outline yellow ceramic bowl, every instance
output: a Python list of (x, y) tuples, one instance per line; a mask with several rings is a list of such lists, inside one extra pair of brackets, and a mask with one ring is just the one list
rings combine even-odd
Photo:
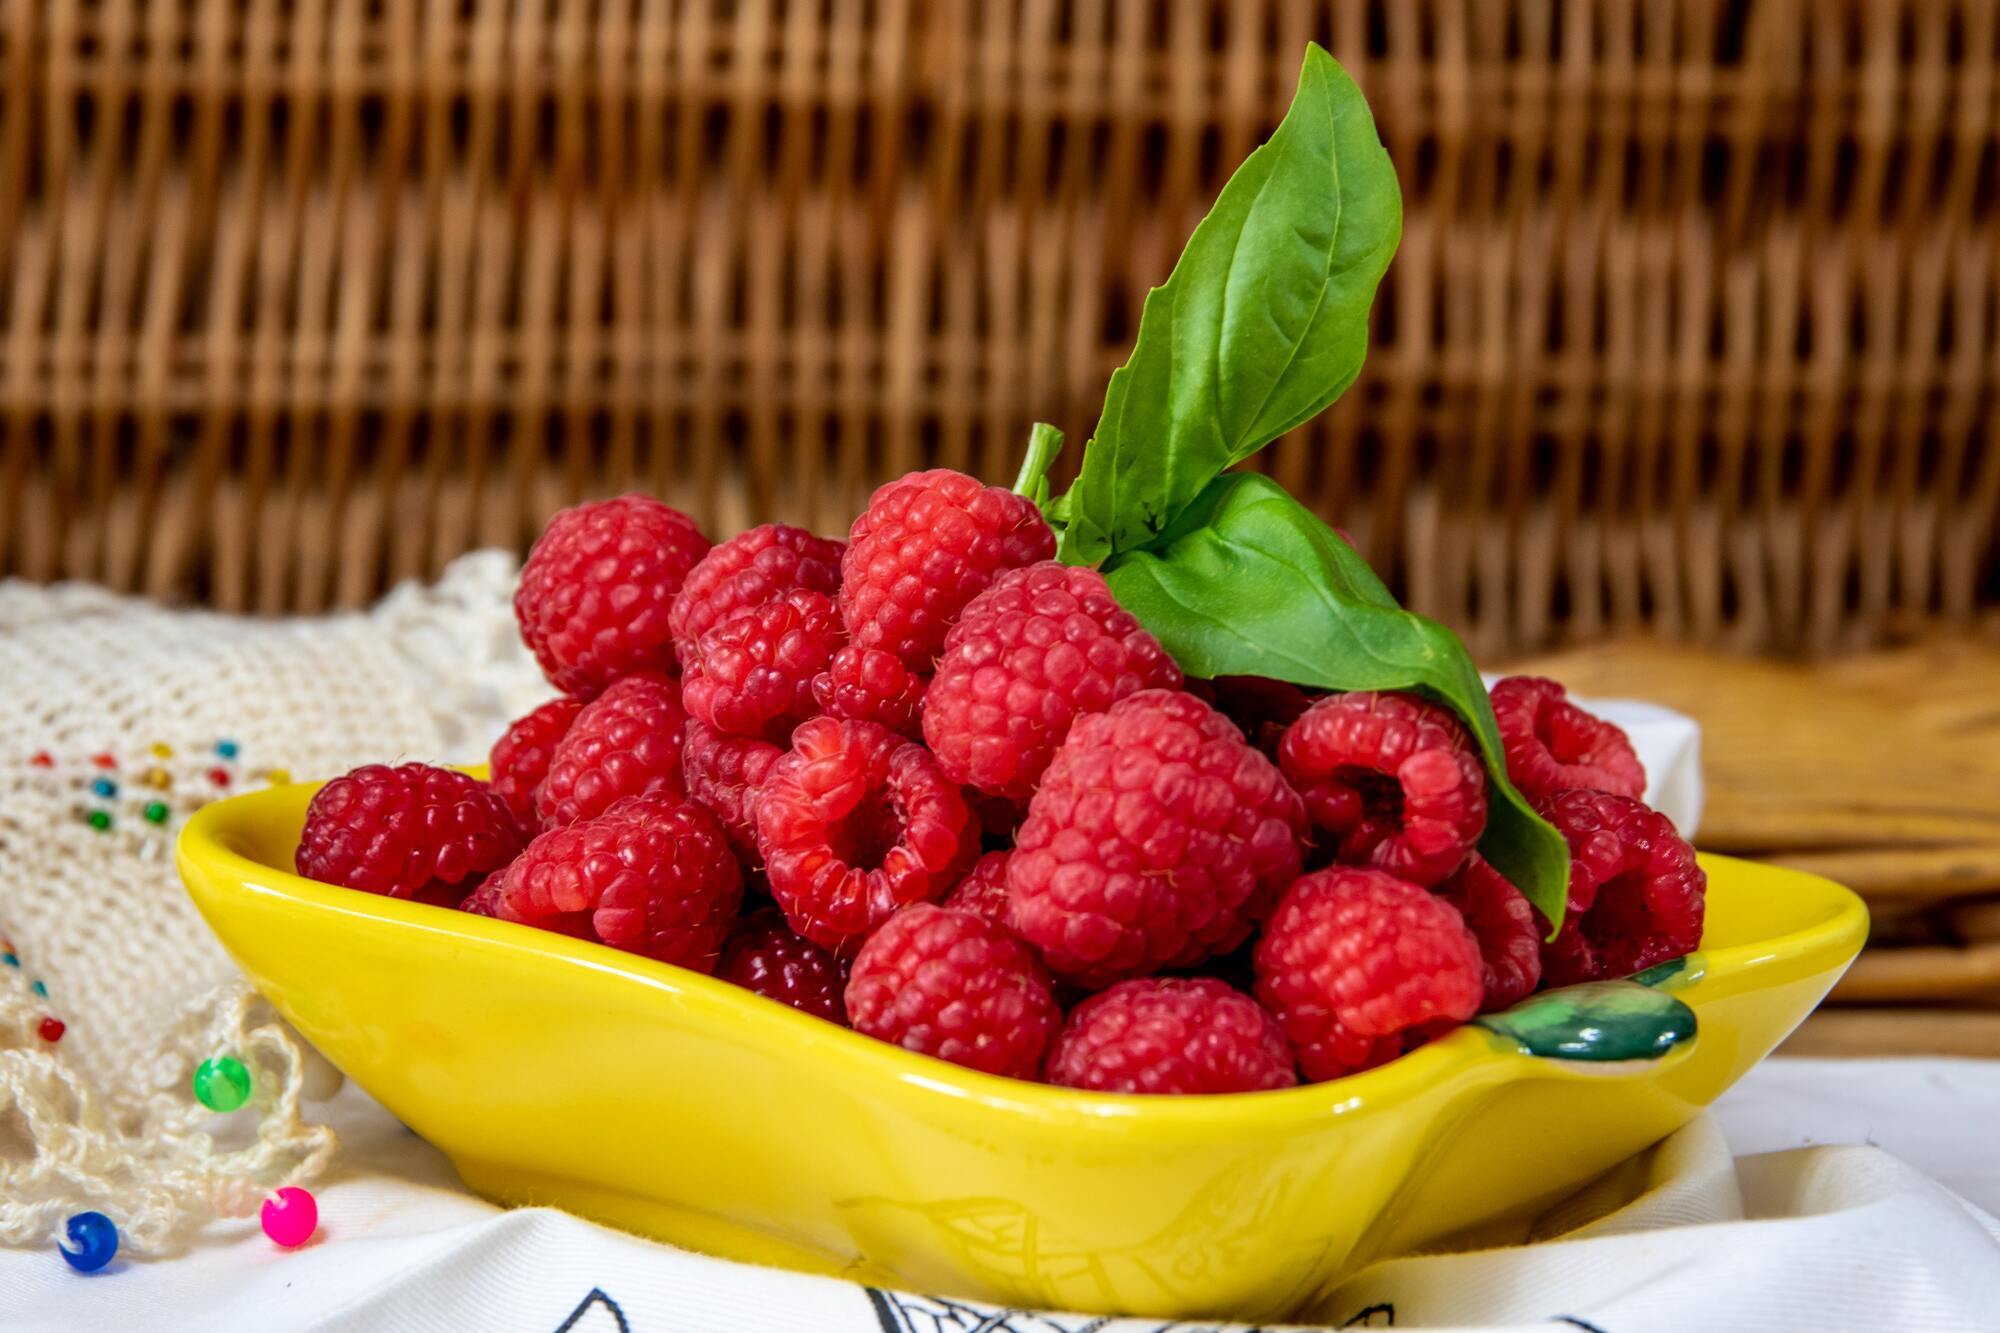
[[(715, 1255), (1008, 1304), (1155, 1315), (1268, 1319), (1303, 1310), (1355, 1264), (1548, 1202), (1680, 1126), (1772, 1049), (1817, 1004), (1863, 943), (1867, 914), (1851, 892), (1809, 876), (1713, 857), (1704, 950), (1662, 984), (1652, 1010), (1697, 1018), (1698, 1036), (1669, 1022), (1655, 1058), (1600, 1062), (1535, 1057), (1504, 1033), (1468, 1027), (1366, 1075), (1280, 1092), (1208, 1098), (1143, 1098), (1081, 1093), (982, 1075), (873, 1041), (701, 975), (530, 928), (309, 882), (289, 869), (311, 787), (295, 786), (228, 799), (194, 815), (179, 840), (179, 866), (194, 900), (230, 953), (277, 1008), (346, 1073), (453, 1160), (469, 1187), (500, 1202), (548, 1204)], [(1502, 1030), (1563, 1027), (1546, 996)], [(1595, 1026), (1572, 1014), (1567, 1026), (1586, 1048)]]

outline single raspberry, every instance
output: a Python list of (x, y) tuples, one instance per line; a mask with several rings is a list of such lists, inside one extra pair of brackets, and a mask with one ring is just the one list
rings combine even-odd
[(1052, 557), (1055, 547), (1053, 532), (1034, 505), (1024, 498), (946, 468), (912, 473), (879, 488), (853, 525), (842, 563), (841, 612), (855, 644), (890, 652), (915, 671), (928, 672), (954, 616), (1002, 571)]
[(320, 882), (401, 898), (440, 903), (455, 902), (486, 873), (506, 864), (520, 849), (520, 836), (506, 804), (485, 784), (463, 773), (419, 763), (393, 767), (377, 764), (357, 768), (321, 786), (309, 804), (295, 855), (297, 873)]
[(716, 975), (722, 979), (830, 1022), (843, 1025), (847, 1022), (843, 993), (846, 978), (842, 967), (828, 951), (794, 933), (776, 908), (765, 908), (752, 914), (739, 925), (725, 946)]
[(701, 634), (741, 610), (770, 601), (797, 587), (832, 595), (838, 589), (840, 561), (845, 545), (841, 540), (824, 538), (793, 526), (774, 523), (754, 527), (712, 548), (688, 573), (670, 609), (669, 624), (677, 653), (685, 663)]
[(1461, 1022), (1477, 1013), (1483, 994), (1481, 958), (1476, 940), (1454, 907), (1417, 886), (1374, 868), (1339, 867), (1302, 876), (1286, 893), (1266, 923), (1254, 955), (1257, 998), (1279, 1018), (1307, 1079), (1318, 1081), (1351, 1071), (1380, 1052), (1366, 1039), (1393, 1038), (1441, 1020)]
[(468, 913), (496, 918), (501, 884), (512, 862), (487, 874), (473, 891), (462, 899), (459, 904), (460, 909)]
[(1542, 945), (1543, 976), (1550, 986), (1625, 976), (1690, 952), (1699, 946), (1705, 914), (1706, 877), (1688, 843), (1679, 837), (1670, 820), (1632, 798), (1576, 788), (1538, 802), (1537, 808), (1565, 837), (1572, 855), (1567, 915), (1557, 938)]
[(1007, 923), (1007, 908), (1008, 898), (1006, 869), (1011, 853), (1003, 850), (984, 854), (942, 900), (943, 906), (971, 912), (1006, 928)]
[(1236, 723), (1253, 745), (1275, 759), (1283, 733), (1304, 713), (1317, 695), (1289, 682), (1260, 676), (1221, 676), (1209, 683), (1217, 709)]
[(523, 639), (552, 683), (566, 693), (589, 698), (621, 676), (648, 669), (671, 671), (675, 664), (669, 624), (670, 609), (688, 571), (709, 551), (709, 543), (691, 519), (657, 500), (637, 495), (627, 495), (562, 510), (552, 519), (529, 553), (513, 603)]
[(1644, 768), (1624, 730), (1568, 701), (1565, 687), (1556, 681), (1537, 677), (1508, 677), (1494, 684), (1490, 696), (1504, 747), (1509, 778), (1531, 801), (1568, 789), (1579, 788), (1601, 791), (1637, 800), (1643, 797), (1647, 783)]
[(1041, 780), (1009, 861), (1010, 924), (1062, 978), (1093, 986), (1165, 968), (1185, 967), (1236, 947), (1299, 869), (1303, 808), (1274, 765), (1248, 745), (1232, 723), (1196, 698), (1179, 691), (1149, 690), (1128, 696), (1107, 711), (1078, 719)]
[(522, 852), (501, 883), (494, 914), (501, 919), (556, 930), (701, 972), (712, 971), (741, 899), (743, 880), (714, 817), (694, 803), (672, 798), (637, 797), (623, 800), (601, 815), (542, 833)]
[(844, 997), (855, 1031), (980, 1071), (1024, 1079), (1037, 1078), (1044, 1052), (1062, 1020), (1047, 973), (1027, 947), (988, 920), (969, 913), (920, 902), (897, 911), (864, 944), (855, 959)]
[(777, 746), (754, 737), (734, 736), (714, 730), (697, 720), (689, 719), (683, 753), (683, 774), (689, 796), (709, 810), (717, 819), (740, 854), (754, 857), (756, 840), (754, 800), (773, 763), (785, 752)]
[(1102, 574), (1050, 561), (1004, 572), (967, 604), (949, 633), (922, 705), (923, 736), (948, 775), (985, 793), (1025, 802), (1074, 720), (1145, 688), (1177, 688), (1182, 673), (1153, 636), (1116, 602)]
[(913, 739), (920, 737), (919, 711), (930, 678), (907, 668), (899, 658), (888, 652), (849, 644), (837, 649), (826, 669), (813, 681), (813, 694), (820, 708), (829, 715), (848, 720), (872, 722)]
[(1284, 771), (1304, 799), (1312, 823), (1335, 839), (1338, 859), (1346, 864), (1371, 865), (1424, 886), (1437, 885), (1458, 868), (1483, 833), (1487, 811), (1485, 776), (1464, 727), (1449, 712), (1408, 693), (1356, 692), (1317, 700), (1284, 734), (1278, 756)]
[(512, 723), (491, 749), (489, 759), (490, 784), (495, 794), (505, 802), (524, 834), (530, 836), (541, 828), (535, 805), (535, 792), (547, 774), (557, 744), (569, 729), (584, 705), (576, 699), (564, 697), (549, 701)]
[(536, 793), (536, 808), (545, 828), (558, 827), (601, 814), (616, 802), (631, 795), (685, 796), (681, 757), (686, 718), (675, 682), (654, 672), (620, 679), (580, 712), (553, 753), (547, 774)]
[(812, 691), (813, 679), (825, 668), (844, 634), (833, 600), (811, 589), (791, 589), (774, 600), (739, 611), (700, 636), (693, 654), (685, 659), (681, 699), (690, 714), (720, 731), (781, 742), (788, 737), (793, 726), (817, 712)]
[(772, 764), (756, 802), (758, 843), (774, 898), (798, 933), (839, 954), (849, 954), (899, 906), (939, 897), (960, 877), (978, 851), (976, 823), (960, 792), (925, 749), (875, 724), (819, 717), (802, 724), (793, 733), (791, 749)]
[(1482, 1013), (1506, 1008), (1532, 993), (1542, 977), (1542, 927), (1536, 911), (1519, 890), (1476, 852), (1440, 889), (1438, 895), (1457, 909), (1477, 941), (1482, 961), (1483, 998)]
[(1274, 1018), (1248, 996), (1210, 978), (1164, 979), (1127, 980), (1086, 1000), (1071, 1011), (1048, 1057), (1047, 1080), (1053, 1084), (1102, 1092), (1152, 1094), (1211, 1094), (1259, 1091), (1293, 1086), (1298, 1082), (1286, 1037)]

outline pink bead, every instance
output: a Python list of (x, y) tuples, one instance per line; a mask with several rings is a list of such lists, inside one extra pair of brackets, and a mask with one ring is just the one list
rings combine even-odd
[(261, 1223), (266, 1235), (278, 1245), (287, 1248), (296, 1248), (306, 1243), (315, 1233), (318, 1223), (317, 1205), (313, 1195), (301, 1187), (284, 1187), (267, 1197), (261, 1208)]

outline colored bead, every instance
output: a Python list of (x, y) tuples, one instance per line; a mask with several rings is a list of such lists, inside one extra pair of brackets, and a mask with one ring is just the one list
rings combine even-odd
[(37, 979), (31, 983), (31, 989), (36, 996), (46, 998), (48, 994), (48, 990), (44, 981)]
[(298, 1187), (284, 1187), (267, 1197), (262, 1207), (260, 1218), (264, 1231), (271, 1240), (284, 1248), (296, 1248), (306, 1243), (317, 1229), (318, 1217), (316, 1200), (309, 1191)]
[(10, 967), (18, 968), (20, 964), (18, 956), (10, 950), (0, 955), (0, 962)]
[(95, 795), (105, 798), (116, 797), (118, 790), (116, 783), (107, 778), (99, 778), (93, 781), (91, 789)]
[(92, 810), (87, 813), (85, 820), (91, 827), (100, 832), (106, 831), (112, 826), (112, 818), (109, 812), (102, 810)]
[(149, 753), (157, 758), (164, 759), (172, 758), (174, 754), (172, 747), (164, 742), (155, 742), (149, 748)]
[(38, 1027), (38, 1034), (44, 1041), (52, 1044), (60, 1040), (66, 1030), (66, 1026), (61, 1020), (51, 1016), (45, 1016), (41, 1021)]
[(194, 1096), (204, 1107), (219, 1113), (228, 1113), (240, 1108), (249, 1100), (252, 1086), (251, 1074), (241, 1061), (232, 1056), (224, 1055), (207, 1059), (196, 1070), (193, 1077)]
[(289, 784), (292, 780), (292, 776), (288, 770), (279, 768), (272, 768), (265, 773), (265, 778), (270, 785), (276, 786)]
[(164, 823), (168, 817), (170, 812), (169, 808), (164, 802), (154, 801), (146, 805), (143, 812), (144, 816), (147, 820), (156, 824)]
[(114, 756), (108, 753), (100, 753), (91, 757), (91, 761), (96, 767), (104, 769), (113, 769), (117, 767), (117, 762)]
[(164, 768), (153, 767), (143, 775), (142, 780), (147, 786), (163, 790), (171, 787), (171, 776)]
[(230, 773), (220, 766), (209, 769), (206, 777), (216, 786), (225, 787), (230, 784)]
[(98, 1211), (86, 1211), (70, 1216), (64, 1224), (68, 1245), (58, 1244), (63, 1256), (73, 1270), (86, 1273), (95, 1272), (105, 1267), (115, 1255), (119, 1244), (118, 1230), (112, 1220)]
[(218, 741), (215, 746), (215, 753), (224, 759), (233, 759), (237, 757), (239, 750), (238, 744), (232, 740), (224, 739)]
[(28, 762), (33, 766), (44, 768), (52, 768), (54, 764), (53, 756), (45, 750), (36, 752)]

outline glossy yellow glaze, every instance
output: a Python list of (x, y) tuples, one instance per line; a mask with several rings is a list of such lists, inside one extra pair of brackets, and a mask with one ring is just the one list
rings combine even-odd
[(288, 869), (311, 787), (295, 786), (236, 797), (199, 811), (181, 833), (178, 861), (191, 895), (223, 943), (275, 1006), (346, 1073), (454, 1161), (469, 1187), (501, 1202), (549, 1204), (715, 1255), (1006, 1303), (1106, 1312), (1271, 1319), (1305, 1309), (1352, 1265), (1548, 1202), (1681, 1125), (1773, 1048), (1819, 1001), (1863, 943), (1867, 914), (1854, 894), (1819, 878), (1713, 857), (1702, 973), (1673, 987), (1699, 1017), (1699, 1037), (1659, 1062), (1590, 1065), (1530, 1058), (1489, 1032), (1467, 1028), (1380, 1069), (1339, 1082), (1251, 1096), (1152, 1099), (1079, 1093), (985, 1076), (871, 1041), (710, 978), (546, 932), (304, 881)]

